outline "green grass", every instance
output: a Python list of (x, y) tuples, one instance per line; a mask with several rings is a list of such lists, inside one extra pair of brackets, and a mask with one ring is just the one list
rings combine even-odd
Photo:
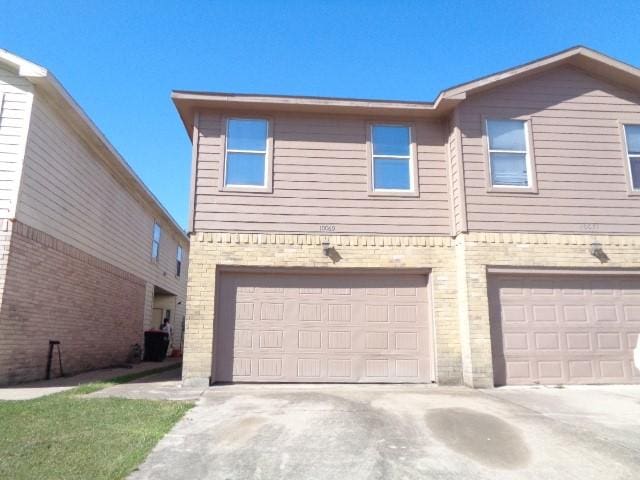
[(109, 398), (84, 398), (83, 394), (90, 393), (115, 384), (128, 382), (151, 373), (147, 372), (115, 378), (109, 381), (84, 385), (68, 391), (32, 400), (18, 401), (0, 401), (0, 479), (122, 479), (144, 460), (154, 446), (194, 404), (187, 402), (156, 401)]

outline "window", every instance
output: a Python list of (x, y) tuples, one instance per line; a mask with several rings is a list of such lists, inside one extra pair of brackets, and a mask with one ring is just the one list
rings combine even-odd
[(179, 245), (177, 246), (176, 259), (176, 276), (180, 277), (181, 273), (181, 267), (183, 259), (183, 251), (182, 247)]
[(228, 119), (227, 124), (224, 181), (224, 187), (260, 187), (265, 188), (269, 187), (268, 177), (270, 174), (268, 166), (269, 160), (268, 148), (269, 122), (263, 119)]
[(491, 184), (495, 187), (531, 187), (530, 161), (529, 157), (527, 123), (519, 120), (487, 120), (487, 130)]
[(160, 225), (156, 222), (153, 227), (152, 248), (152, 260), (158, 261), (159, 255), (159, 251), (161, 234), (161, 230)]
[(625, 125), (624, 127), (627, 151), (627, 157), (629, 165), (630, 182), (632, 190), (636, 191), (640, 190), (640, 125)]
[(396, 125), (372, 125), (371, 130), (372, 178), (371, 183), (373, 191), (406, 192), (414, 191), (415, 187), (414, 182), (411, 130), (410, 126)]

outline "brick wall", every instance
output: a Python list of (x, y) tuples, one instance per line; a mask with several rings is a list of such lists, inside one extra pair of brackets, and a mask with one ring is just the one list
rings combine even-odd
[[(472, 233), (458, 238), (458, 241), (464, 244), (464, 259), (467, 296), (468, 303), (461, 315), (466, 318), (469, 331), (468, 346), (468, 357), (465, 362), (465, 383), (477, 387), (493, 387), (493, 377), (487, 285), (487, 271), (488, 267), (549, 268), (556, 268), (569, 271), (573, 269), (592, 269), (605, 271), (615, 271), (621, 269), (640, 269), (640, 236), (582, 235), (497, 233)], [(590, 244), (595, 241), (600, 242), (609, 259), (605, 264), (590, 254)]]
[[(431, 268), (430, 280), (436, 341), (436, 375), (440, 384), (461, 383), (461, 371), (459, 330), (456, 306), (456, 279), (454, 250), (450, 237), (436, 237), (339, 236), (259, 234), (197, 233), (191, 239), (183, 379), (187, 383), (207, 383), (212, 371), (215, 303), (215, 282), (217, 265), (231, 265), (310, 268), (317, 267), (338, 269), (345, 268)], [(327, 237), (342, 258), (336, 263), (322, 254), (321, 241)]]
[(1, 305), (2, 295), (4, 290), (4, 286), (6, 274), (6, 267), (8, 262), (12, 223), (6, 219), (2, 219), (0, 222), (0, 303)]
[[(627, 236), (488, 233), (463, 234), (454, 239), (446, 237), (336, 236), (267, 234), (240, 234), (201, 232), (192, 236), (189, 277), (183, 378), (186, 383), (205, 383), (212, 374), (215, 304), (216, 265), (343, 268), (354, 267), (390, 268), (431, 268), (430, 280), (435, 331), (437, 379), (439, 383), (463, 383), (475, 387), (489, 387), (493, 385), (493, 377), (487, 287), (487, 267), (507, 266), (523, 268), (552, 267), (567, 269), (589, 268), (613, 270), (623, 268), (640, 268), (640, 237)], [(335, 264), (321, 253), (321, 241), (327, 238), (343, 258)], [(590, 243), (597, 240), (602, 243), (610, 261), (604, 264), (589, 254)]]
[(142, 341), (145, 300), (145, 281), (42, 232), (14, 222), (6, 270), (4, 291), (0, 308), (0, 385), (44, 378), (49, 338), (61, 341), (63, 364), (66, 373), (108, 366), (125, 361), (132, 345)]

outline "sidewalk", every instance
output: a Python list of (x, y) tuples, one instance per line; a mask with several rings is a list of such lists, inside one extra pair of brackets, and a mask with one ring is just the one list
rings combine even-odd
[(0, 387), (0, 400), (28, 400), (68, 390), (83, 384), (109, 380), (116, 377), (133, 374), (141, 373), (165, 368), (169, 368), (174, 364), (177, 369), (181, 362), (181, 358), (168, 358), (163, 362), (144, 362), (132, 366), (132, 368), (109, 368), (85, 372), (72, 376), (15, 385), (7, 387)]
[(198, 400), (209, 387), (183, 387), (181, 383), (181, 372), (176, 369), (150, 375), (125, 383), (111, 386), (104, 389), (87, 395), (88, 398), (106, 398), (113, 397), (133, 399), (156, 400), (188, 401)]

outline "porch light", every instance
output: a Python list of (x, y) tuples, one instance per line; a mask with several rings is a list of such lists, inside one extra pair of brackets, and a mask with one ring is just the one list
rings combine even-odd
[(601, 263), (605, 263), (610, 259), (604, 251), (601, 243), (596, 241), (596, 242), (591, 243), (590, 247), (590, 251), (591, 255), (595, 257), (601, 261)]

